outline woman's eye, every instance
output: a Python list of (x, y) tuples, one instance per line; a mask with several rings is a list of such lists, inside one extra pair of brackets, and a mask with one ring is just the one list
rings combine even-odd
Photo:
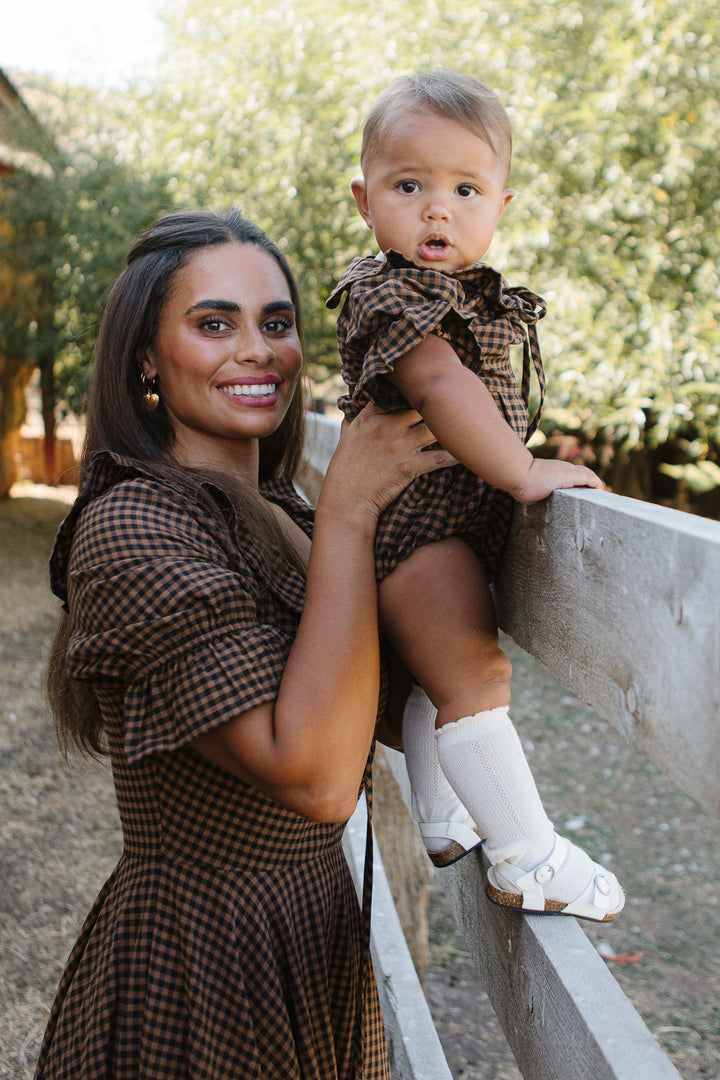
[(406, 194), (411, 194), (416, 192), (419, 190), (419, 186), (417, 182), (412, 180), (405, 180), (400, 182), (397, 186), (400, 191)]
[(211, 333), (219, 333), (228, 328), (228, 323), (223, 319), (215, 317), (213, 318), (205, 318), (200, 325), (203, 330), (207, 330)]
[(456, 190), (459, 195), (464, 198), (470, 197), (478, 193), (478, 189), (473, 185), (468, 183), (459, 185)]
[(292, 327), (292, 323), (289, 319), (283, 318), (275, 318), (264, 324), (263, 328), (264, 332), (272, 334), (280, 334), (285, 332)]

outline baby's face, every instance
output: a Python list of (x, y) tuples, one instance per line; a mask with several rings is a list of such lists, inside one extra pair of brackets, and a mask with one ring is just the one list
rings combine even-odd
[(456, 121), (429, 113), (412, 113), (396, 117), (365, 165), (364, 181), (353, 181), (353, 190), (360, 213), (374, 232), (378, 244), (383, 251), (393, 248), (419, 265), (453, 272), (471, 265), (483, 257), (490, 246), (495, 227), (514, 192), (505, 188), (507, 169), (487, 142)]

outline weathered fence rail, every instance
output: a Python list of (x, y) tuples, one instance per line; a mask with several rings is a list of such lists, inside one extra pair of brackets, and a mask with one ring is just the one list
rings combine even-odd
[[(500, 625), (520, 646), (613, 725), (684, 789), (720, 817), (720, 523), (602, 492), (575, 490), (556, 493), (542, 504), (517, 510), (495, 598)], [(680, 1077), (575, 921), (507, 912), (485, 902), (483, 856), (471, 855), (437, 875), (525, 1080), (676, 1080)], [(435, 1046), (418, 1043), (417, 1026), (428, 1028), (423, 1002), (410, 989), (409, 958), (396, 943), (392, 955), (383, 937), (388, 899), (380, 871), (373, 949), (396, 1078), (438, 1080), (448, 1074)], [(338, 438), (338, 426), (324, 417), (312, 417), (307, 451), (312, 468), (322, 475)], [(386, 751), (393, 773), (407, 799), (408, 788), (402, 755)], [(348, 830), (347, 850), (351, 864), (361, 858), (353, 822)]]

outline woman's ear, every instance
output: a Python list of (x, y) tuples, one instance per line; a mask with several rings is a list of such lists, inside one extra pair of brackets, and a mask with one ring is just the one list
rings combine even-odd
[(148, 346), (143, 357), (141, 354), (138, 358), (139, 367), (147, 379), (152, 379), (157, 377), (158, 373), (154, 358), (152, 347)]
[(358, 209), (367, 226), (372, 230), (373, 227), (367, 195), (367, 187), (364, 179), (356, 179), (351, 182), (351, 189)]

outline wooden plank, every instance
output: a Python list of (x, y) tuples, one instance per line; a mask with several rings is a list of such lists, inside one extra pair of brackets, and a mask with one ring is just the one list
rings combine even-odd
[[(378, 847), (374, 843), (371, 950), (387, 1039), (393, 1080), (453, 1080), (401, 928)], [(361, 895), (366, 836), (366, 815), (365, 802), (362, 798), (344, 833), (344, 848), (359, 897)]]
[(324, 474), (337, 444), (340, 432), (341, 420), (337, 418), (315, 413), (306, 413), (306, 427), (305, 458), (319, 473)]
[[(557, 492), (542, 503), (516, 510), (501, 577), (494, 588), (500, 626), (526, 651), (538, 658), (549, 671), (644, 751), (654, 763), (716, 815), (720, 817), (720, 523), (608, 493), (577, 489)], [(320, 472), (325, 470), (340, 431), (335, 419), (309, 415), (309, 455)]]
[[(487, 900), (484, 891), (486, 856), (472, 853), (453, 866), (437, 872), (438, 879), (525, 1080), (659, 1080), (680, 1080), (680, 1076), (614, 979), (575, 919), (562, 917), (528, 916), (498, 908)], [(402, 754), (384, 748), (385, 756), (409, 806), (409, 784)]]
[[(641, 747), (664, 769), (713, 806), (717, 768), (718, 666), (718, 623), (720, 579), (720, 525), (604, 493), (574, 491), (556, 493), (546, 503), (516, 513), (503, 575), (495, 591), (502, 626), (517, 642)], [(574, 919), (522, 915), (497, 909), (484, 897), (485, 855), (473, 855), (437, 874), (525, 1080), (680, 1080), (678, 1075)], [(398, 996), (383, 1000), (395, 1044), (414, 1042), (402, 1025), (414, 1018), (397, 1013)], [(386, 757), (408, 803), (410, 790), (402, 756), (386, 749)], [(317, 465), (324, 470), (334, 437), (332, 429), (323, 423), (324, 457)], [(694, 691), (694, 713), (677, 714), (667, 701), (692, 700)], [(372, 952), (383, 984), (382, 946)], [(675, 680), (681, 685), (674, 698), (666, 696)]]
[(538, 658), (550, 672), (622, 732), (680, 785), (720, 817), (720, 523), (603, 492), (578, 489), (558, 492), (541, 504), (516, 510), (501, 577), (494, 587), (500, 625), (523, 649)]

